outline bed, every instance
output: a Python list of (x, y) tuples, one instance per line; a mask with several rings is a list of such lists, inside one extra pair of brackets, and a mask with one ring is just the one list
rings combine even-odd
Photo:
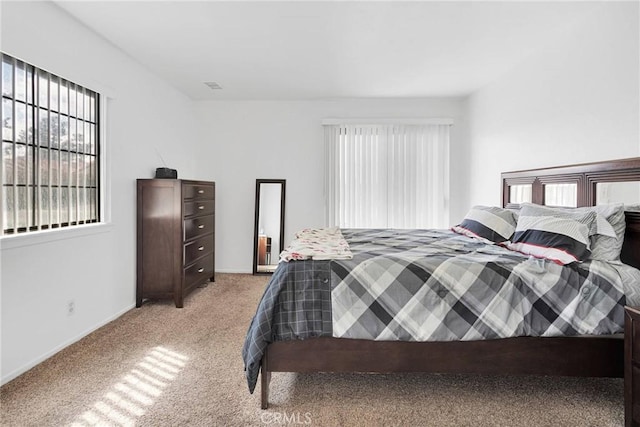
[[(370, 339), (357, 339), (332, 336), (332, 314), (331, 297), (328, 290), (335, 279), (336, 261), (291, 261), (278, 269), (272, 278), (261, 303), (271, 300), (274, 305), (279, 304), (280, 292), (272, 289), (272, 285), (287, 274), (300, 284), (286, 289), (290, 293), (305, 287), (307, 293), (300, 305), (304, 310), (289, 310), (296, 315), (291, 319), (279, 319), (277, 311), (266, 323), (281, 325), (276, 341), (271, 331), (256, 332), (256, 318), (252, 321), (243, 352), (249, 385), (252, 393), (259, 367), (261, 382), (261, 407), (267, 409), (271, 372), (374, 372), (378, 373), (409, 372), (618, 377), (623, 377), (624, 341), (622, 334), (624, 296), (615, 293), (607, 297), (610, 318), (598, 324), (597, 335), (584, 335), (569, 326), (570, 336), (519, 336), (505, 339), (499, 330), (495, 336), (490, 331), (484, 336), (492, 339), (475, 339), (473, 333), (463, 332), (465, 340), (456, 340), (449, 336), (443, 341), (394, 341), (378, 335)], [(640, 181), (640, 157), (620, 160), (502, 173), (502, 207), (519, 210), (522, 194), (529, 201), (539, 205), (552, 204), (550, 189), (556, 185), (569, 187), (577, 207), (596, 206), (604, 184)], [(624, 241), (620, 258), (627, 266), (640, 267), (640, 211), (625, 211)], [(455, 250), (462, 240), (448, 233), (454, 244), (447, 246), (446, 250)], [(422, 239), (437, 240), (436, 231), (423, 231)], [(260, 341), (260, 352), (253, 351), (253, 361), (248, 359), (249, 348), (254, 347)], [(513, 259), (504, 262), (521, 263), (523, 255), (513, 254)], [(357, 230), (345, 230), (352, 242)]]

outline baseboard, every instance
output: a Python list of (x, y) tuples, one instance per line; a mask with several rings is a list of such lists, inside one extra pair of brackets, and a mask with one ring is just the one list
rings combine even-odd
[(228, 269), (216, 269), (216, 273), (220, 273), (237, 274), (252, 274), (254, 273), (250, 270), (246, 270)]
[(0, 385), (4, 385), (46, 360), (65, 348), (90, 334), (96, 330), (116, 319), (135, 307), (135, 303), (122, 310), (110, 317), (88, 329), (84, 332), (75, 337), (70, 339), (41, 356), (36, 358), (19, 368), (1, 378)]

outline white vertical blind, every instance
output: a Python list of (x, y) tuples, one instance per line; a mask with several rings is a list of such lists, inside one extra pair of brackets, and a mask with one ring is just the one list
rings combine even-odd
[(325, 125), (325, 188), (327, 225), (349, 228), (444, 228), (448, 226), (449, 199), (449, 125), (421, 124), (402, 125), (398, 124), (364, 125)]

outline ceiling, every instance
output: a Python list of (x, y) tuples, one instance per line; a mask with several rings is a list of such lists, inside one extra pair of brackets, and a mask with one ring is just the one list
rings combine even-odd
[[(452, 97), (465, 96), (492, 82), (516, 66), (537, 50), (563, 36), (587, 15), (595, 12), (604, 3), (591, 1), (547, 2), (478, 1), (368, 2), (327, 1), (310, 2), (179, 1), (55, 1), (59, 6), (192, 99), (309, 99), (359, 97)], [(223, 89), (213, 91), (203, 83), (218, 82)]]

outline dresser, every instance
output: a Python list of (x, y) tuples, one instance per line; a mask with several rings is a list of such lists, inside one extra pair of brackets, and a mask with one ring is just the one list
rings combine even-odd
[(177, 308), (183, 307), (185, 296), (194, 289), (210, 280), (214, 282), (215, 260), (215, 182), (170, 179), (137, 179), (137, 281), (136, 306), (140, 307), (144, 299), (173, 299)]
[(624, 337), (625, 345), (624, 364), (625, 368), (624, 377), (624, 390), (625, 426), (629, 427), (634, 426), (640, 426), (640, 308), (636, 307), (625, 307), (625, 322)]

